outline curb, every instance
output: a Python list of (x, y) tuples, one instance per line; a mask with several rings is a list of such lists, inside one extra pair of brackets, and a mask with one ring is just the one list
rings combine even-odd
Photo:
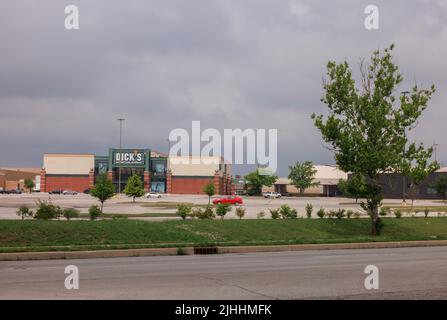
[[(447, 246), (447, 240), (429, 240), (425, 241), (409, 241), (387, 242), (352, 243), (330, 244), (307, 244), (285, 245), (253, 246), (216, 246), (218, 254), (237, 253), (276, 252), (295, 251), (322, 250), (362, 249), (400, 248), (413, 247)], [(105, 258), (130, 257), (157, 256), (162, 256), (179, 255), (179, 248), (148, 248), (144, 249), (106, 250), (84, 251), (65, 251), (43, 252), (28, 252), (6, 253), (0, 253), (0, 261), (46, 260), (65, 259), (82, 259)], [(195, 255), (194, 247), (183, 247), (181, 254), (188, 255)]]

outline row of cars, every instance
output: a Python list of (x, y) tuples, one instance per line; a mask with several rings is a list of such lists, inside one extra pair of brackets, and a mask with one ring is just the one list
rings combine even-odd
[(23, 192), (19, 189), (15, 189), (5, 190), (2, 188), (0, 188), (0, 194), (20, 194)]

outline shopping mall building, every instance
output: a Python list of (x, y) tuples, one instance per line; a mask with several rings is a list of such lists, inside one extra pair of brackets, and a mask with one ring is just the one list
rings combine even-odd
[(232, 186), (231, 165), (224, 162), (221, 157), (213, 156), (206, 157), (192, 156), (171, 156), (147, 149), (114, 149), (110, 148), (107, 155), (101, 156), (90, 154), (44, 154), (43, 165), (40, 175), (40, 191), (45, 192), (56, 190), (71, 190), (82, 192), (93, 187), (95, 181), (100, 174), (105, 174), (115, 185), (117, 190), (124, 190), (128, 178), (134, 174), (139, 175), (144, 183), (145, 190), (162, 193), (181, 194), (202, 194), (205, 185), (213, 181), (217, 194), (232, 194)]

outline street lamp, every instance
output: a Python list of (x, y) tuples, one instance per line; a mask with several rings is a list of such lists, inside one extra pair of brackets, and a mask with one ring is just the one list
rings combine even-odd
[[(403, 204), (407, 203), (406, 202), (406, 178), (404, 173), (402, 171), (402, 190)], [(405, 141), (403, 149), (403, 158), (405, 158), (405, 156), (406, 142), (407, 141)], [(402, 91), (401, 94), (402, 94), (406, 97), (407, 94), (411, 94), (410, 93), (409, 91)], [(406, 129), (404, 126), (404, 139), (406, 140)]]
[(437, 148), (438, 144), (436, 143), (435, 142), (433, 146), (434, 148), (434, 154), (435, 162), (437, 162)]
[[(125, 119), (123, 118), (119, 118), (116, 120), (118, 120), (120, 124), (120, 128), (119, 145), (119, 149), (123, 148), (122, 147), (122, 124)], [(121, 166), (119, 166), (118, 169), (118, 185), (118, 193), (121, 194)]]

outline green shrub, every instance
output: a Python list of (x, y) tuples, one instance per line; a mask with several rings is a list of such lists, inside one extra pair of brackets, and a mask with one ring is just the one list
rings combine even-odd
[(73, 218), (78, 218), (80, 214), (80, 211), (76, 209), (72, 208), (67, 208), (63, 210), (63, 215), (68, 221)]
[(192, 216), (202, 220), (207, 219), (214, 219), (215, 217), (215, 215), (211, 207), (209, 205), (208, 207), (204, 209), (198, 208), (193, 209), (192, 214)]
[(305, 208), (307, 218), (311, 218), (312, 216), (313, 207), (312, 204), (308, 203), (307, 204)]
[(90, 220), (96, 220), (102, 213), (100, 207), (97, 205), (93, 205), (88, 209)]
[(326, 214), (324, 208), (320, 208), (317, 212), (317, 216), (322, 219), (324, 218)]
[(354, 211), (352, 210), (347, 210), (346, 213), (347, 218), (349, 219), (354, 215)]
[(58, 218), (62, 215), (62, 211), (60, 207), (52, 204), (50, 201), (44, 201), (38, 200), (37, 205), (38, 207), (34, 216), (35, 219), (48, 220)]
[(361, 214), (360, 212), (354, 212), (353, 217), (357, 219), (360, 218)]
[(341, 219), (345, 217), (345, 209), (338, 209), (334, 214), (334, 215), (337, 219)]
[(231, 206), (227, 203), (218, 203), (215, 210), (216, 211), (216, 215), (221, 217), (221, 219), (224, 219), (224, 217), (227, 213), (231, 211)]
[(428, 208), (426, 207), (424, 210), (424, 214), (426, 219), (427, 218), (429, 214), (429, 212), (430, 212)]
[(20, 216), (23, 221), (25, 217), (32, 217), (34, 213), (33, 212), (27, 205), (21, 205), (16, 212), (18, 216)]
[(241, 219), (245, 216), (246, 208), (245, 208), (241, 206), (240, 206), (236, 208), (235, 212), (236, 216), (238, 216), (240, 220)]
[(283, 219), (296, 219), (297, 217), (297, 210), (293, 208), (286, 204), (284, 204), (278, 209), (279, 213)]
[(177, 207), (177, 209), (176, 214), (182, 218), (184, 220), (189, 216), (191, 215), (192, 206), (187, 204), (179, 204)]
[(400, 218), (402, 217), (402, 213), (401, 210), (397, 209), (394, 211), (394, 213), (395, 217), (399, 219)]
[(387, 216), (388, 212), (389, 214), (390, 209), (385, 207), (381, 207), (379, 213), (379, 215), (383, 217)]
[(263, 219), (265, 217), (265, 213), (262, 209), (257, 215), (257, 219)]
[(269, 209), (271, 216), (272, 219), (278, 219), (280, 215), (279, 212), (279, 210), (277, 209)]
[(336, 215), (336, 211), (334, 210), (330, 210), (330, 211), (326, 213), (326, 216), (330, 219), (334, 218)]

